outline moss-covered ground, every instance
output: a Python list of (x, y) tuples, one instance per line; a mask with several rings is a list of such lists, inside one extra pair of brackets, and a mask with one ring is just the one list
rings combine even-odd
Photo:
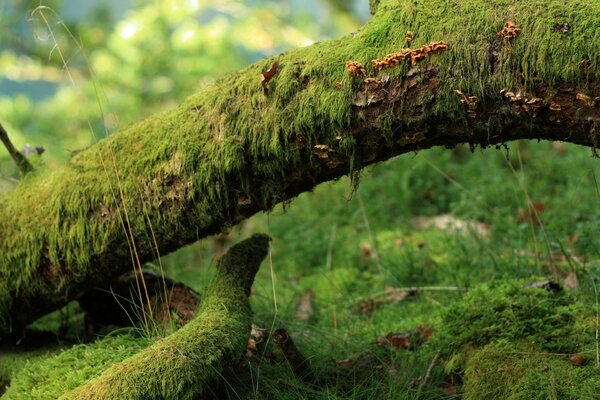
[[(358, 192), (352, 193), (348, 179), (324, 185), (283, 208), (256, 217), (230, 231), (230, 244), (259, 230), (273, 236), (271, 256), (259, 272), (251, 297), (255, 324), (267, 329), (285, 327), (319, 379), (315, 383), (298, 378), (279, 350), (269, 343), (222, 376), (221, 383), (210, 387), (216, 398), (295, 399), (310, 398), (399, 399), (452, 398), (571, 399), (593, 398), (600, 388), (600, 370), (597, 363), (597, 280), (600, 243), (597, 237), (600, 196), (596, 178), (600, 170), (589, 149), (550, 143), (519, 142), (501, 150), (434, 150), (392, 160), (364, 172)], [(152, 341), (143, 336), (136, 339), (130, 335), (108, 338), (90, 347), (77, 347), (49, 361), (43, 350), (28, 354), (5, 353), (0, 356), (0, 380), (18, 385), (33, 385), (40, 398), (59, 387), (66, 389), (76, 381), (97, 373), (122, 352), (133, 352)], [(202, 292), (212, 277), (214, 253), (221, 247), (214, 239), (206, 239), (161, 259), (167, 274)], [(433, 334), (424, 344), (413, 335), (408, 349), (379, 345), (388, 333), (414, 332), (422, 324)], [(468, 225), (464, 231), (426, 227), (436, 220), (424, 218), (449, 214), (463, 223), (477, 221), (485, 225)], [(82, 323), (71, 306), (73, 317), (49, 319), (37, 326), (56, 330), (56, 319), (66, 320), (72, 337)], [(568, 288), (557, 293), (541, 288), (524, 288), (527, 283), (550, 279)], [(390, 294), (390, 288), (424, 287), (407, 295)], [(437, 352), (441, 352), (425, 383), (424, 378)]]

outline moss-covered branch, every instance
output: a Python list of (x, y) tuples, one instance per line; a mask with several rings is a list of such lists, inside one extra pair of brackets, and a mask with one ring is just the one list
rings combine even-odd
[[(396, 155), (434, 146), (451, 146), (461, 143), (484, 146), (522, 138), (562, 140), (594, 147), (598, 141), (600, 86), (600, 3), (594, 0), (515, 2), (511, 0), (434, 0), (426, 2), (379, 0), (374, 18), (353, 35), (303, 48), (259, 62), (198, 92), (177, 108), (126, 128), (73, 157), (62, 169), (52, 172), (36, 171), (29, 174), (14, 191), (0, 197), (0, 337), (17, 330), (39, 316), (144, 261), (224, 229), (327, 181)], [(365, 67), (347, 71), (346, 63), (352, 59)], [(279, 60), (275, 75), (267, 72)], [(414, 51), (401, 50), (409, 44)]]
[[(131, 338), (111, 340), (89, 346), (92, 350), (86, 352), (86, 346), (77, 346), (30, 368), (29, 374), (21, 374), (12, 383), (5, 395), (7, 399), (26, 397), (32, 399), (58, 398), (63, 399), (108, 399), (194, 399), (208, 388), (208, 384), (218, 379), (224, 367), (238, 361), (243, 354), (249, 337), (252, 317), (248, 296), (256, 273), (269, 248), (269, 236), (257, 234), (234, 246), (217, 262), (217, 272), (208, 288), (195, 318), (175, 333), (131, 355), (137, 349), (149, 341), (144, 339), (134, 341), (133, 345), (126, 345)], [(89, 365), (82, 366), (81, 356), (86, 354)], [(60, 378), (47, 376), (56, 373), (64, 375)], [(40, 382), (47, 382), (46, 387)]]
[(31, 171), (33, 168), (25, 156), (18, 151), (14, 146), (9, 137), (8, 134), (2, 125), (0, 123), (0, 140), (9, 153), (11, 157), (17, 166), (19, 170), (23, 175)]

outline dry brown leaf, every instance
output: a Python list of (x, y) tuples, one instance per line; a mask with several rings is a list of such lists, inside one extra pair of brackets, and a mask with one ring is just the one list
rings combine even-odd
[(380, 335), (377, 339), (377, 344), (381, 346), (389, 347), (393, 347), (401, 349), (408, 349), (411, 345), (411, 334), (408, 332), (401, 332), (397, 333), (389, 332), (385, 337)]
[(270, 69), (266, 71), (261, 74), (261, 84), (263, 88), (263, 94), (268, 97), (268, 88), (267, 86), (269, 82), (277, 73), (279, 69), (280, 63), (277, 59), (274, 63)]
[(379, 346), (392, 347), (400, 349), (406, 349), (413, 348), (422, 344), (428, 341), (432, 335), (432, 330), (428, 327), (424, 325), (419, 325), (417, 329), (415, 330), (404, 332), (391, 332), (385, 336), (379, 336), (376, 341)]
[(574, 355), (569, 357), (569, 361), (572, 362), (570, 363), (576, 366), (582, 366), (587, 364), (588, 362), (589, 361), (585, 358), (577, 355)]
[(353, 365), (354, 365), (355, 361), (352, 357), (348, 357), (348, 358), (341, 360), (336, 360), (335, 363), (343, 368), (343, 369), (348, 370), (352, 369)]
[(315, 292), (310, 288), (307, 292), (302, 295), (300, 299), (294, 315), (295, 319), (306, 322), (308, 322), (313, 315), (314, 315), (314, 311), (313, 307), (312, 302), (315, 296)]

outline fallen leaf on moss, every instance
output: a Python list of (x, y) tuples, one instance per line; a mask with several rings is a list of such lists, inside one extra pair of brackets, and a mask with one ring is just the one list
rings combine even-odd
[(261, 74), (261, 84), (263, 88), (263, 93), (266, 97), (268, 94), (268, 89), (267, 85), (272, 78), (277, 74), (280, 65), (280, 61), (275, 61), (271, 68)]
[(379, 336), (376, 341), (378, 345), (386, 347), (392, 347), (400, 349), (411, 349), (420, 345), (428, 341), (432, 335), (432, 330), (428, 327), (424, 325), (419, 325), (417, 329), (415, 330), (403, 332), (391, 332), (385, 336)]
[(588, 362), (589, 361), (585, 358), (577, 355), (574, 355), (569, 357), (569, 361), (572, 362), (570, 363), (576, 366), (583, 366), (587, 364)]
[(389, 347), (393, 347), (401, 349), (408, 349), (412, 343), (410, 338), (411, 334), (408, 332), (401, 332), (397, 333), (389, 332), (385, 337), (380, 335), (377, 339), (377, 344), (381, 346)]

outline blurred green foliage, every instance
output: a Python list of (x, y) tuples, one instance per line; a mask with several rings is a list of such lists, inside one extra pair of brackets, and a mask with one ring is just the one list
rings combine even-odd
[[(284, 3), (265, 0), (244, 1), (240, 0), (163, 0), (151, 3), (140, 1), (92, 1), (79, 4), (60, 0), (42, 1), (39, 7), (30, 3), (10, 0), (0, 5), (0, 70), (4, 72), (0, 80), (0, 118), (18, 149), (29, 143), (46, 147), (44, 159), (52, 169), (69, 158), (70, 152), (85, 147), (116, 130), (159, 110), (172, 107), (189, 95), (227, 73), (241, 68), (261, 58), (348, 32), (356, 28), (369, 14), (364, 2), (310, 1)], [(16, 176), (16, 170), (4, 151), (0, 151), (0, 175)]]

